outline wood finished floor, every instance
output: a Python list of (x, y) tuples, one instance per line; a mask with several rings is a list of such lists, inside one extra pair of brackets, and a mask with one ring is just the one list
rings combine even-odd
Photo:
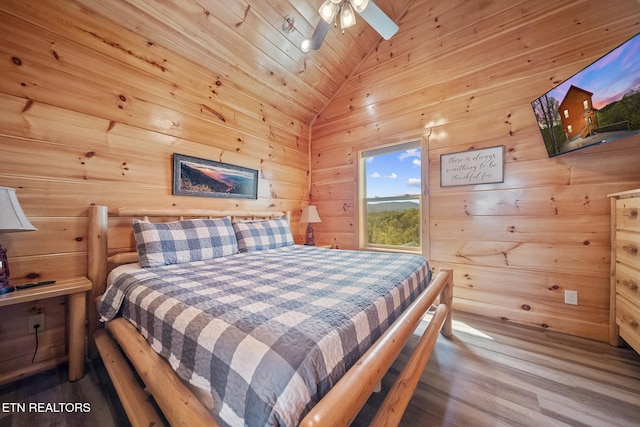
[[(414, 396), (401, 423), (403, 427), (449, 426), (640, 426), (640, 356), (628, 348), (616, 348), (604, 343), (531, 328), (511, 325), (500, 321), (456, 312), (453, 339), (440, 337)], [(90, 402), (92, 412), (81, 414), (50, 413), (46, 414), (0, 412), (0, 427), (47, 426), (83, 426), (104, 427), (129, 425), (100, 360), (88, 363), (86, 376), (73, 384), (66, 381), (66, 368), (62, 368), (0, 387), (0, 402)], [(367, 425), (375, 408), (384, 399), (384, 392), (406, 362), (408, 351), (403, 352), (383, 381), (383, 392), (372, 395), (353, 425), (362, 427)], [(415, 336), (408, 346), (418, 343)]]
[[(407, 427), (440, 426), (607, 426), (640, 426), (640, 356), (628, 348), (617, 348), (604, 343), (537, 329), (513, 325), (497, 320), (461, 313), (454, 313), (454, 336), (450, 339), (440, 337), (400, 425)], [(366, 426), (371, 418), (369, 408), (375, 408), (383, 398), (383, 394), (406, 361), (408, 353), (405, 349), (383, 381), (383, 392), (373, 395), (353, 426)]]

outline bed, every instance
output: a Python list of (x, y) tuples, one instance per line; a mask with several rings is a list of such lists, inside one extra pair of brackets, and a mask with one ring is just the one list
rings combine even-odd
[(132, 425), (349, 425), (376, 387), (428, 309), (436, 305), (435, 313), (411, 358), (376, 414), (373, 425), (398, 425), (440, 331), (451, 336), (452, 270), (442, 268), (434, 278), (426, 260), (418, 255), (337, 250), (293, 245), (286, 212), (153, 211), (116, 209), (109, 212), (105, 206), (91, 206), (89, 218), (89, 275), (94, 285), (95, 312), (89, 314), (89, 331)]

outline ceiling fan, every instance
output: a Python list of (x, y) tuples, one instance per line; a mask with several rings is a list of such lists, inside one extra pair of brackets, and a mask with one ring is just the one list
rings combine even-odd
[(300, 45), (300, 49), (305, 53), (311, 50), (318, 50), (321, 46), (332, 24), (338, 25), (338, 19), (342, 29), (348, 28), (356, 23), (356, 12), (378, 32), (385, 40), (389, 40), (398, 30), (398, 26), (375, 4), (369, 0), (325, 0), (318, 10), (321, 18), (311, 38), (305, 38)]

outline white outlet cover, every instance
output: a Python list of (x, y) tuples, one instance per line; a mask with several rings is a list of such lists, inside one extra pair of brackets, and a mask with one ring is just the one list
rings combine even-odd
[(573, 290), (565, 290), (565, 304), (574, 305), (578, 305), (578, 292)]

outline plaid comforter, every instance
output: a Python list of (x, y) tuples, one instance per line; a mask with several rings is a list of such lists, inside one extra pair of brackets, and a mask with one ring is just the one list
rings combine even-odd
[(182, 379), (212, 393), (216, 415), (220, 424), (233, 426), (296, 425), (308, 411), (356, 361), (428, 284), (431, 274), (427, 261), (418, 255), (335, 250), (296, 245), (275, 249), (238, 254), (216, 259), (157, 267), (130, 269), (117, 277), (104, 295), (99, 308), (103, 320), (110, 320), (119, 312), (136, 326), (153, 348), (167, 360)]

